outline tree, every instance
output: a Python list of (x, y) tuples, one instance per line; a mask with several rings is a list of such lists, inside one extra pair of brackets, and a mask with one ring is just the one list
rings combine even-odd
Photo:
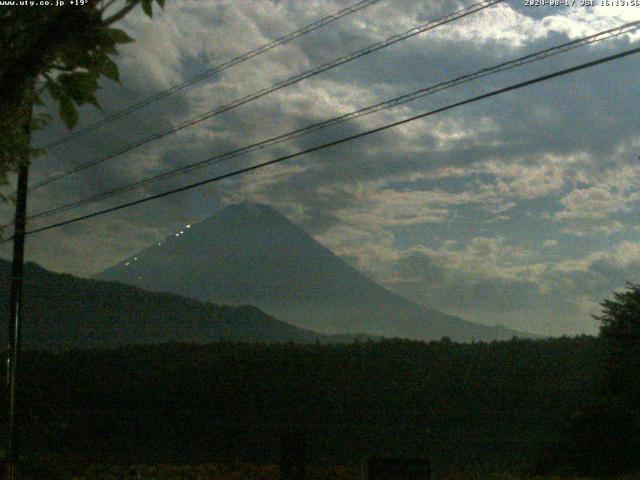
[[(116, 45), (133, 41), (125, 32), (111, 26), (123, 18), (139, 4), (148, 16), (152, 15), (152, 0), (48, 0), (45, 5), (39, 4), (26, 5), (17, 2), (0, 12), (0, 186), (8, 183), (8, 174), (13, 171), (18, 173), (9, 320), (9, 341), (7, 357), (8, 411), (6, 480), (15, 480), (18, 475), (18, 404), (17, 400), (18, 368), (20, 354), (21, 306), (28, 168), (31, 156), (35, 153), (31, 146), (31, 131), (49, 120), (46, 114), (34, 113), (34, 107), (43, 104), (41, 95), (46, 91), (58, 105), (61, 118), (70, 129), (78, 122), (78, 106), (88, 103), (99, 106), (96, 96), (101, 75), (119, 82), (119, 69), (111, 57), (117, 54)], [(165, 0), (155, 0), (162, 8)]]
[(603, 311), (600, 316), (594, 316), (595, 319), (601, 322), (600, 333), (600, 338), (607, 355), (604, 383), (605, 395), (621, 400), (640, 410), (640, 284), (628, 283), (626, 291), (614, 293), (614, 300), (606, 300), (601, 304)]
[(616, 474), (633, 471), (640, 469), (640, 459), (638, 455), (640, 448), (640, 284), (628, 283), (625, 292), (614, 292), (614, 298), (605, 300), (601, 305), (603, 313), (593, 317), (601, 323), (599, 341), (604, 353), (604, 361), (602, 367), (602, 388), (600, 402), (576, 414), (567, 424), (568, 437), (572, 439), (572, 454), (574, 469), (580, 473), (596, 475)]
[[(86, 104), (99, 105), (96, 94), (101, 76), (119, 82), (119, 70), (113, 58), (117, 53), (117, 45), (134, 41), (125, 32), (112, 26), (140, 4), (146, 15), (152, 16), (152, 0), (66, 0), (62, 6), (54, 6), (56, 0), (50, 0), (51, 6), (5, 6), (0, 12), (0, 132), (0, 186), (8, 184), (8, 173), (14, 172), (36, 152), (30, 147), (30, 132), (48, 122), (49, 116), (32, 109), (43, 104), (42, 95), (46, 92), (58, 104), (60, 117), (70, 129), (78, 122), (78, 106)], [(166, 0), (155, 0), (161, 8)]]
[(603, 476), (640, 470), (640, 378), (640, 285), (629, 283), (625, 292), (614, 292), (614, 299), (601, 302), (602, 314), (593, 317), (601, 323), (598, 342), (603, 353), (601, 390), (598, 401), (575, 413), (566, 419), (558, 444), (548, 451), (542, 452), (534, 473), (545, 474), (563, 467), (577, 474)]

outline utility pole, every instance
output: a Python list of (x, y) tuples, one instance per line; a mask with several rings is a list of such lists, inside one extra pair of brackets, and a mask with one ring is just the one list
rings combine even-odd
[(9, 330), (7, 356), (7, 375), (6, 379), (8, 398), (8, 422), (6, 446), (7, 450), (6, 480), (16, 480), (19, 456), (18, 439), (19, 416), (18, 399), (18, 371), (21, 349), (22, 295), (25, 235), (28, 180), (30, 135), (32, 111), (33, 106), (29, 105), (26, 110), (25, 120), (25, 139), (27, 147), (18, 167), (18, 176), (16, 198), (15, 227), (14, 234), (11, 279)]

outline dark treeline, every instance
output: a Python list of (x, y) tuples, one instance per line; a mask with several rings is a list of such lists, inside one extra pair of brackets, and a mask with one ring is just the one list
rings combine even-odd
[(539, 450), (554, 443), (563, 419), (593, 403), (598, 395), (602, 352), (595, 337), (585, 337), (464, 344), (443, 341), (427, 343), (401, 340), (333, 345), (215, 343), (206, 345), (174, 344), (129, 347), (102, 351), (26, 352), (21, 395), (25, 416), (25, 448), (33, 454), (47, 453), (84, 460), (117, 462), (174, 461), (190, 462), (237, 459), (259, 463), (276, 463), (279, 435), (293, 431), (306, 434), (312, 463), (356, 463), (370, 453), (431, 455), (437, 467), (484, 466), (492, 469), (526, 467)]

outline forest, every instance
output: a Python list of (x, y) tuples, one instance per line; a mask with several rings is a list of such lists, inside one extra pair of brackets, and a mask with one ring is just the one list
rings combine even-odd
[(292, 432), (302, 434), (308, 443), (309, 462), (313, 465), (357, 465), (372, 454), (430, 456), (437, 471), (461, 467), (495, 471), (532, 469), (546, 449), (553, 448), (571, 415), (588, 407), (598, 399), (604, 352), (596, 337), (584, 337), (461, 344), (446, 339), (428, 343), (404, 340), (328, 345), (217, 343), (201, 345), (179, 343), (100, 350), (78, 350), (63, 352), (28, 351), (25, 355), (21, 397), (24, 407), (24, 449), (30, 457), (49, 456), (61, 461), (123, 464), (176, 463), (189, 464), (238, 461), (259, 465), (277, 464), (280, 436)]

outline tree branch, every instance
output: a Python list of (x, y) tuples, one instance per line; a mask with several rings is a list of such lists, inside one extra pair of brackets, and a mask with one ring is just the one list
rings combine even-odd
[(119, 0), (109, 0), (106, 4), (105, 6), (104, 1), (104, 0), (103, 1), (100, 12), (102, 16), (106, 11), (109, 8)]
[(122, 19), (123, 18), (140, 3), (140, 0), (132, 0), (129, 4), (113, 15), (109, 17), (103, 21), (106, 26), (110, 25)]

